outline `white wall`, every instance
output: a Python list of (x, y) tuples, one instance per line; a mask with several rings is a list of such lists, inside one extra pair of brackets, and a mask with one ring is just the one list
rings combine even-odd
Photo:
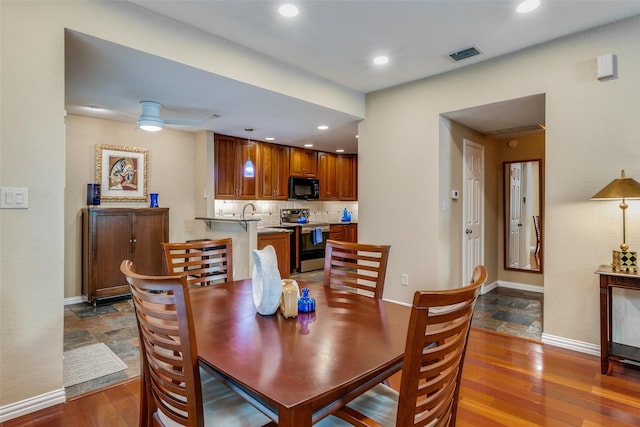
[[(362, 239), (383, 238), (394, 246), (387, 273), (392, 280), (385, 288), (385, 297), (407, 301), (415, 289), (449, 287), (456, 284), (439, 279), (449, 277), (449, 270), (459, 268), (459, 259), (443, 259), (441, 248), (436, 242), (440, 232), (439, 181), (447, 179), (449, 165), (439, 164), (441, 129), (438, 114), (540, 93), (546, 93), (545, 274), (544, 334), (597, 345), (599, 341), (598, 279), (593, 273), (598, 265), (610, 262), (612, 249), (619, 245), (621, 237), (620, 213), (616, 203), (592, 202), (590, 196), (626, 169), (628, 176), (640, 178), (640, 166), (637, 139), (640, 128), (640, 103), (636, 100), (640, 89), (640, 59), (636, 42), (640, 37), (640, 17), (576, 35), (451, 73), (367, 95), (367, 115), (359, 130), (360, 211), (359, 232)], [(596, 80), (596, 57), (608, 53), (618, 54), (618, 79), (603, 82)], [(630, 202), (627, 239), (632, 248), (640, 248), (640, 204)], [(410, 273), (410, 287), (401, 287), (395, 279), (403, 272)], [(489, 266), (490, 281), (497, 279), (496, 266)]]

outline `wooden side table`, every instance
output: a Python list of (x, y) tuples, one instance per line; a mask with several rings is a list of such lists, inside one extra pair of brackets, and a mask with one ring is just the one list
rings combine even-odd
[(604, 265), (599, 267), (595, 273), (600, 276), (600, 331), (601, 353), (601, 373), (606, 376), (609, 371), (611, 361), (631, 361), (640, 362), (640, 348), (614, 342), (612, 334), (612, 288), (619, 288), (640, 290), (640, 275), (636, 272), (623, 272), (615, 271), (608, 265)]

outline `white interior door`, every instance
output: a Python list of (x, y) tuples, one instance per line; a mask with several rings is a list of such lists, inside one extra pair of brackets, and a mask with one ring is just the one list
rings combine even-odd
[(511, 163), (510, 168), (509, 203), (510, 201), (509, 238), (508, 266), (512, 268), (518, 268), (522, 265), (521, 260), (521, 232), (522, 228), (521, 215), (521, 188), (522, 172), (521, 163)]
[(464, 184), (463, 199), (463, 282), (468, 283), (472, 280), (473, 270), (476, 265), (484, 264), (484, 147), (465, 138), (463, 150), (464, 163), (463, 168), (464, 172), (463, 180)]

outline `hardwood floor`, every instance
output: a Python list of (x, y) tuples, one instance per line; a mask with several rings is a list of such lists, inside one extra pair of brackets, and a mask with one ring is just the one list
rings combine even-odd
[[(469, 340), (458, 407), (458, 427), (525, 426), (640, 426), (640, 369), (616, 363), (610, 376), (600, 375), (599, 358), (546, 345), (529, 340), (496, 333), (473, 327)], [(137, 426), (139, 387), (139, 379), (127, 383), (77, 398), (61, 405), (3, 423), (1, 427), (28, 426), (93, 426), (100, 427)], [(398, 375), (391, 380), (392, 386), (398, 387)]]

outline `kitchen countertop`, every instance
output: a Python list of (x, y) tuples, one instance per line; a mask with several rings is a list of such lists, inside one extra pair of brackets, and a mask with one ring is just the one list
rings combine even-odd
[(209, 221), (232, 222), (238, 222), (236, 223), (245, 222), (258, 222), (262, 220), (258, 218), (252, 218), (242, 219), (239, 217), (197, 217), (194, 219), (201, 220)]
[(278, 226), (274, 226), (272, 227), (258, 227), (257, 232), (257, 234), (269, 234), (288, 233), (293, 233), (293, 230), (288, 228), (279, 228)]

